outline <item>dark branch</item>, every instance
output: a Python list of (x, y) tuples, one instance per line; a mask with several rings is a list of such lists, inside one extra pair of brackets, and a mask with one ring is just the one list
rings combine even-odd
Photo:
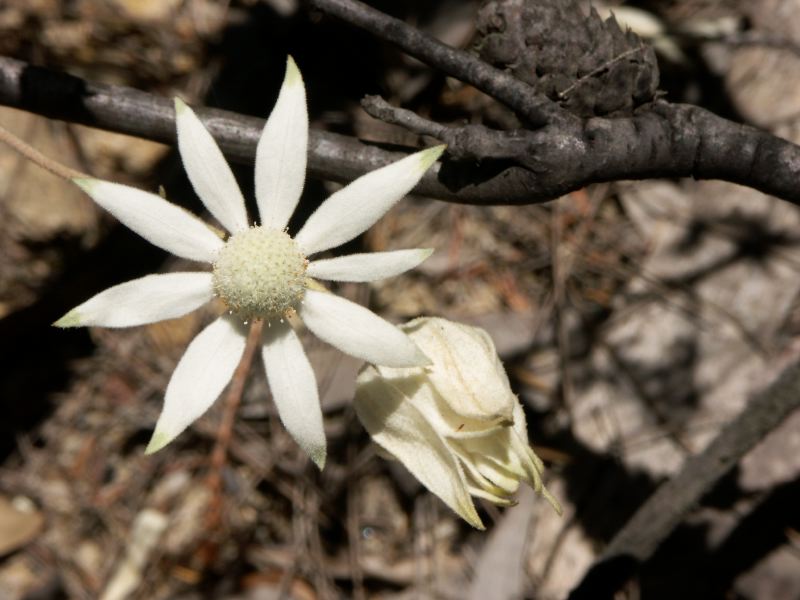
[[(547, 126), (537, 130), (496, 131), (480, 125), (448, 127), (429, 121), (406, 110), (393, 107), (380, 98), (368, 97), (363, 103), (365, 110), (376, 118), (405, 127), (415, 133), (435, 137), (448, 144), (448, 156), (459, 161), (507, 161), (522, 166), (535, 175), (529, 182), (529, 202), (555, 198), (588, 184), (626, 179), (647, 179), (663, 177), (693, 177), (697, 179), (719, 179), (742, 184), (800, 205), (800, 147), (766, 132), (726, 120), (696, 106), (656, 102), (625, 118), (595, 118)], [(445, 163), (437, 176), (446, 183), (454, 163)]]
[[(450, 127), (430, 122), (373, 98), (365, 104), (375, 115), (446, 142), (450, 159), (432, 169), (415, 189), (416, 193), (455, 202), (474, 204), (526, 204), (548, 201), (592, 183), (628, 179), (679, 177), (728, 180), (800, 204), (800, 147), (762, 131), (730, 122), (698, 107), (659, 102), (639, 110), (629, 118), (572, 120), (535, 130), (497, 131), (478, 125)], [(175, 142), (174, 113), (171, 100), (128, 88), (90, 83), (76, 77), (36, 67), (12, 59), (0, 58), (0, 103), (50, 117), (168, 143)], [(346, 136), (312, 130), (309, 151), (309, 169), (312, 176), (344, 182), (405, 156)], [(230, 159), (251, 165), (264, 120), (221, 110), (203, 109), (197, 110)]]
[[(18, 60), (0, 57), (0, 104), (59, 119), (174, 145), (176, 139), (173, 102), (169, 99), (125, 87), (91, 83), (74, 76), (33, 66)], [(365, 143), (351, 137), (328, 132), (312, 130), (310, 134), (309, 155), (309, 173), (314, 177), (346, 183), (369, 171), (404, 157), (404, 153), (386, 150), (374, 144)], [(415, 189), (416, 193), (449, 201), (469, 204), (530, 203), (529, 181), (534, 176), (521, 167), (513, 167), (496, 176), (491, 175), (479, 180), (473, 177), (455, 187), (445, 185), (435, 177), (440, 167), (434, 165)], [(198, 109), (198, 113), (212, 133), (229, 159), (244, 164), (253, 164), (257, 142), (265, 120), (216, 109)]]
[(449, 75), (472, 85), (513, 109), (534, 128), (566, 118), (566, 114), (557, 105), (546, 98), (537, 94), (534, 89), (509, 73), (495, 68), (469, 53), (449, 46), (403, 22), (356, 0), (309, 0), (310, 4), (324, 12), (365, 30), (396, 45), (406, 53)]
[[(800, 148), (768, 133), (722, 119), (698, 107), (651, 100), (656, 96), (647, 94), (658, 77), (648, 69), (649, 63), (622, 64), (645, 48), (631, 33), (623, 34), (615, 23), (602, 23), (594, 12), (586, 20), (576, 3), (557, 0), (523, 3), (512, 0), (498, 0), (484, 5), (483, 20), (504, 22), (500, 29), (507, 46), (489, 45), (503, 57), (523, 62), (523, 56), (536, 58), (538, 54), (528, 47), (527, 37), (538, 31), (533, 42), (542, 44), (549, 40), (556, 48), (550, 62), (559, 57), (569, 64), (560, 65), (572, 74), (587, 57), (584, 37), (594, 35), (592, 44), (603, 46), (611, 57), (574, 81), (573, 89), (595, 74), (609, 72), (610, 65), (626, 66), (608, 93), (614, 94), (618, 88), (631, 91), (630, 105), (639, 109), (610, 118), (596, 117), (578, 118), (549, 103), (537, 130), (495, 131), (482, 126), (446, 127), (426, 120), (374, 98), (366, 100), (365, 107), (373, 116), (405, 127), (416, 133), (435, 136), (449, 145), (448, 156), (461, 163), (446, 162), (437, 177), (447, 185), (458, 187), (465, 179), (465, 165), (477, 164), (504, 175), (503, 166), (520, 165), (530, 171), (528, 203), (552, 199), (589, 184), (624, 179), (645, 179), (663, 177), (693, 177), (699, 179), (719, 179), (739, 183), (799, 204)], [(455, 50), (356, 0), (309, 0), (316, 6), (394, 43), (420, 59), (476, 86), (479, 82), (476, 73), (485, 74), (491, 94), (513, 107), (516, 92), (525, 93), (518, 79), (462, 51)], [(533, 86), (523, 83), (532, 99), (543, 102)], [(631, 52), (612, 52), (624, 41)], [(642, 98), (652, 99), (639, 107)], [(535, 18), (545, 18), (545, 23), (537, 23)], [(575, 57), (568, 51), (577, 47)]]
[(705, 495), (760, 441), (800, 407), (800, 353), (796, 346), (776, 370), (772, 380), (761, 392), (754, 396), (744, 410), (719, 433), (706, 450), (688, 460), (678, 475), (660, 487), (640, 508), (610, 543), (589, 573), (570, 596), (570, 600), (611, 597), (614, 591), (633, 575), (637, 565), (647, 561), (682, 521), (690, 510), (697, 506)]

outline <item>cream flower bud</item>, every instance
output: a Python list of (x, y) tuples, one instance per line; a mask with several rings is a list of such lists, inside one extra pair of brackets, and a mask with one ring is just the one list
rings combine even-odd
[(474, 527), (484, 529), (471, 496), (481, 497), (500, 505), (510, 505), (521, 481), (525, 481), (538, 493), (542, 494), (559, 513), (560, 505), (544, 488), (541, 477), (543, 465), (528, 444), (527, 431), (523, 409), (510, 387), (507, 376), (490, 337), (484, 330), (438, 318), (419, 318), (400, 327), (432, 361), (431, 367), (395, 368), (369, 365), (358, 376), (355, 407), (359, 418), (377, 444), (404, 464), (425, 486)]

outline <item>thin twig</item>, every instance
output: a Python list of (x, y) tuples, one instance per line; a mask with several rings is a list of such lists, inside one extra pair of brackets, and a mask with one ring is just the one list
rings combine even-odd
[(618, 55), (604, 63), (578, 79), (565, 89), (557, 93), (559, 99), (566, 99), (569, 94), (575, 89), (580, 86), (588, 80), (607, 70), (615, 64), (634, 54), (648, 50), (649, 47), (642, 44), (640, 46), (632, 48)]
[(460, 126), (443, 125), (420, 116), (410, 110), (390, 105), (385, 99), (376, 95), (368, 95), (363, 98), (361, 104), (365, 111), (373, 117), (387, 123), (400, 126), (417, 135), (432, 137), (448, 144), (447, 155), (457, 160), (478, 161), (489, 159), (500, 159), (511, 160), (527, 151), (524, 135), (520, 137), (514, 132), (492, 130), (482, 125), (469, 124)]
[(445, 142), (449, 140), (451, 128), (424, 118), (410, 110), (392, 106), (383, 97), (376, 95), (366, 95), (361, 102), (362, 108), (372, 117), (387, 123), (400, 126), (418, 135), (423, 135), (432, 137)]
[(468, 52), (451, 47), (399, 20), (356, 0), (310, 0), (311, 5), (346, 22), (361, 28), (396, 45), (408, 54), (449, 75), (472, 85), (510, 107), (523, 117), (535, 128), (564, 119), (567, 115), (557, 104), (538, 94), (529, 85), (510, 74), (492, 66)]
[(208, 531), (215, 532), (221, 523), (223, 498), (222, 489), (222, 476), (232, 435), (236, 414), (241, 401), (246, 380), (259, 344), (263, 322), (255, 319), (251, 324), (242, 358), (234, 373), (230, 386), (224, 400), (224, 409), (219, 426), (215, 445), (211, 454), (207, 484), (212, 496), (209, 506), (206, 525)]
[(568, 273), (567, 269), (562, 269), (561, 251), (563, 232), (563, 215), (560, 205), (556, 205), (551, 213), (550, 228), (551, 232), (550, 241), (551, 268), (552, 276), (554, 307), (554, 314), (556, 318), (557, 350), (559, 359), (561, 391), (562, 400), (570, 419), (574, 421), (574, 398), (570, 360), (570, 338), (567, 324), (566, 309), (566, 288)]
[(88, 177), (88, 175), (62, 164), (46, 156), (31, 146), (26, 143), (4, 127), (0, 126), (0, 141), (6, 144), (26, 158), (35, 164), (57, 176), (67, 180)]
[(348, 469), (351, 475), (348, 479), (350, 483), (347, 487), (347, 504), (346, 523), (348, 539), (348, 556), (353, 587), (353, 600), (365, 600), (367, 596), (364, 587), (364, 573), (361, 563), (361, 534), (359, 520), (359, 493), (361, 489), (357, 476), (352, 475), (357, 454), (357, 448), (352, 439), (348, 442), (347, 451)]

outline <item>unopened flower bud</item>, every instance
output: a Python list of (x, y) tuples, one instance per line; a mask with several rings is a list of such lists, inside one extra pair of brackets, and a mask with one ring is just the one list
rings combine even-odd
[(511, 390), (507, 376), (490, 337), (484, 330), (438, 318), (419, 318), (400, 327), (433, 362), (429, 367), (396, 368), (369, 365), (358, 376), (355, 407), (359, 418), (376, 443), (400, 461), (431, 491), (474, 527), (484, 529), (471, 496), (481, 497), (500, 505), (510, 505), (521, 481), (525, 481), (561, 512), (558, 503), (543, 486), (541, 476), (543, 465), (528, 444), (526, 423), (522, 406)]

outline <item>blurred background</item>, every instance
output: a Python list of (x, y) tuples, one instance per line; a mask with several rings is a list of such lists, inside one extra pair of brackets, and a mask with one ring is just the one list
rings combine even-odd
[[(0, 150), (0, 599), (401, 598), (566, 598), (606, 544), (655, 488), (703, 448), (764, 384), (764, 373), (800, 330), (800, 214), (795, 207), (746, 188), (716, 181), (621, 182), (587, 188), (545, 205), (473, 207), (420, 198), (406, 199), (344, 252), (434, 246), (436, 253), (416, 271), (371, 285), (342, 284), (337, 291), (398, 323), (420, 315), (439, 315), (484, 327), (491, 333), (526, 410), (532, 445), (548, 465), (547, 486), (566, 508), (562, 518), (524, 489), (518, 506), (504, 510), (478, 503), (488, 531), (478, 533), (462, 522), (397, 464), (378, 457), (350, 407), (358, 364), (309, 336), (305, 342), (320, 381), (330, 453), (325, 471), (320, 474), (282, 428), (259, 365), (251, 372), (218, 489), (209, 484), (209, 457), (220, 426), (219, 404), (167, 449), (151, 457), (143, 455), (174, 366), (191, 338), (213, 316), (210, 308), (177, 320), (126, 330), (56, 330), (50, 323), (101, 289), (144, 274), (185, 269), (188, 265), (150, 246), (106, 215), (79, 191), (1, 146)], [(358, 104), (363, 94), (376, 94), (439, 122), (514, 127), (514, 116), (475, 89), (432, 71), (380, 41), (291, 0), (6, 0), (0, 4), (0, 54), (83, 77), (266, 118), (278, 92), (287, 53), (293, 54), (306, 80), (312, 127), (394, 144), (419, 146), (422, 139), (366, 116)], [(669, 538), (619, 598), (800, 599), (800, 415), (793, 416), (745, 458)], [(647, 31), (658, 52), (662, 88), (670, 101), (697, 103), (725, 116), (800, 142), (800, 0), (654, 0), (626, 3), (619, 19)], [(0, 107), (0, 123), (47, 155), (95, 176), (166, 192), (170, 200), (201, 213), (174, 148)], [(478, 2), (466, 0), (387, 0), (369, 2), (455, 47), (471, 47)], [(297, 224), (337, 186), (309, 180)], [(252, 199), (252, 167), (234, 167), (245, 195)]]

